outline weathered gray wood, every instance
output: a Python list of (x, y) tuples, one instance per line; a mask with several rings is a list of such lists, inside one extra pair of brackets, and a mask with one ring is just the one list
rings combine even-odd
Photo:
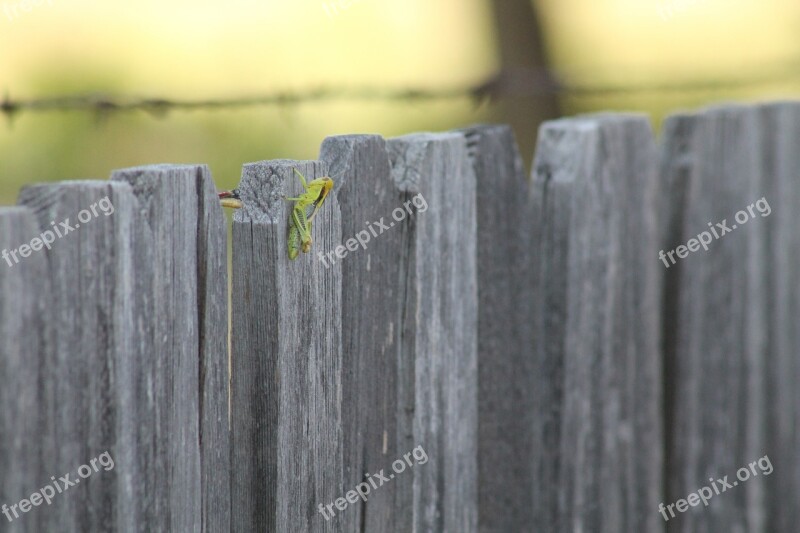
[[(324, 175), (325, 167), (317, 162), (281, 161), (245, 164), (240, 188), (244, 205), (234, 216), (233, 238), (232, 421), (233, 434), (232, 465), (233, 531), (342, 531), (338, 517), (326, 522), (317, 507), (331, 503), (330, 497), (343, 497), (342, 489), (342, 358), (352, 356), (341, 351), (341, 263), (324, 267), (317, 253), (331, 250), (341, 242), (340, 214), (335, 194), (331, 193), (313, 222), (313, 250), (292, 262), (287, 258), (286, 241), (289, 202), (284, 199), (302, 191), (292, 170), (294, 166), (310, 180)], [(354, 513), (351, 507), (342, 513)]]
[[(46, 433), (47, 413), (43, 370), (52, 362), (51, 313), (47, 260), (43, 253), (34, 254), (15, 263), (13, 257), (0, 260), (0, 373), (3, 381), (0, 394), (0, 505), (11, 506), (40, 488), (43, 480), (49, 479), (49, 474), (44, 471), (42, 463), (43, 452), (51, 452), (53, 448), (43, 437)], [(9, 252), (29, 243), (39, 232), (35, 217), (28, 208), (14, 207), (0, 209), (0, 252)], [(42, 517), (37, 507), (25, 514), (15, 517), (14, 511), (6, 507), (0, 517), (3, 532), (42, 531)]]
[(768, 248), (762, 261), (766, 268), (766, 293), (769, 302), (765, 319), (767, 329), (764, 398), (766, 441), (762, 455), (767, 454), (774, 469), (764, 483), (763, 501), (765, 505), (764, 530), (773, 532), (794, 532), (800, 520), (800, 509), (794, 502), (800, 501), (800, 388), (800, 329), (797, 325), (800, 314), (800, 234), (797, 230), (796, 216), (800, 205), (800, 151), (797, 146), (800, 135), (800, 102), (781, 102), (762, 106), (759, 110), (762, 147), (763, 177), (759, 194), (765, 197), (772, 209), (769, 216), (755, 220), (764, 231), (762, 235)]
[(756, 109), (738, 106), (724, 106), (693, 114), (670, 117), (665, 125), (661, 177), (679, 214), (669, 214), (671, 234), (665, 235), (665, 252), (687, 242), (723, 220), (732, 231), (712, 240), (707, 251), (702, 248), (673, 264), (666, 270), (668, 298), (665, 302), (665, 385), (670, 394), (666, 399), (666, 470), (669, 474), (665, 504), (672, 503), (724, 476), (740, 485), (714, 497), (707, 506), (693, 507), (669, 521), (670, 531), (764, 531), (765, 519), (763, 496), (765, 476), (756, 476), (744, 482), (736, 480), (737, 471), (766, 454), (764, 434), (764, 367), (768, 359), (766, 329), (767, 299), (765, 268), (766, 246), (766, 225), (758, 219), (743, 225), (734, 220), (735, 214), (765, 195), (761, 173), (761, 142)]
[[(227, 305), (225, 295), (227, 285), (225, 223), (208, 168), (200, 165), (156, 165), (114, 171), (112, 180), (130, 183), (139, 202), (146, 239), (151, 244), (153, 284), (146, 300), (154, 327), (155, 346), (152, 366), (147, 374), (155, 404), (156, 419), (147, 421), (155, 430), (154, 516), (159, 529), (178, 531), (217, 531), (227, 529), (230, 520), (229, 439), (227, 408)], [(138, 263), (141, 270), (148, 267)]]
[(533, 442), (531, 449), (532, 465), (534, 469), (534, 485), (531, 493), (532, 523), (541, 525), (544, 531), (569, 531), (572, 510), (564, 498), (562, 471), (571, 458), (562, 455), (573, 446), (563, 438), (565, 391), (565, 344), (568, 328), (568, 284), (570, 279), (567, 274), (574, 185), (577, 176), (576, 162), (571, 150), (582, 150), (587, 140), (572, 133), (564, 142), (550, 123), (540, 130), (539, 143), (532, 172), (531, 195), (532, 219), (524, 226), (531, 229), (531, 236), (524, 241), (531, 246), (534, 281), (534, 291), (537, 296), (529, 317), (535, 329), (534, 344), (536, 369), (531, 377), (534, 389)]
[(600, 115), (545, 123), (540, 132), (539, 145), (534, 163), (534, 206), (541, 219), (532, 233), (539, 262), (536, 287), (538, 307), (533, 314), (537, 331), (538, 402), (534, 456), (538, 475), (534, 498), (536, 521), (544, 530), (657, 531), (664, 526), (656, 510), (661, 497), (661, 458), (659, 312), (660, 273), (655, 259), (657, 251), (655, 149), (649, 127), (642, 116)]
[[(370, 134), (326, 139), (319, 162), (272, 161), (246, 165), (241, 188), (246, 207), (234, 216), (233, 411), (228, 414), (227, 285), (224, 220), (207, 167), (155, 166), (117, 171), (111, 183), (73, 182), (28, 187), (19, 197), (25, 208), (0, 209), (0, 252), (26, 242), (107, 196), (113, 208), (11, 268), (0, 258), (0, 443), (0, 505), (18, 503), (48, 482), (109, 451), (115, 470), (100, 471), (10, 524), (0, 513), (0, 529), (14, 531), (516, 531), (794, 531), (800, 516), (800, 387), (800, 239), (794, 217), (800, 202), (800, 103), (780, 103), (757, 107), (725, 106), (667, 119), (659, 170), (651, 133), (643, 117), (620, 115), (589, 116), (547, 123), (542, 129), (529, 193), (511, 131), (505, 126), (480, 126), (454, 133), (414, 135), (388, 141)], [(286, 256), (288, 204), (282, 197), (300, 193), (294, 165), (310, 179), (330, 173), (338, 185), (314, 222), (314, 250), (293, 263)], [(725, 476), (738, 485), (665, 523), (658, 504), (669, 505)], [(725, 219), (735, 230), (667, 268), (658, 257)], [(319, 511), (380, 472), (390, 480), (328, 521)], [(775, 472), (738, 482), (736, 471), (768, 455)], [(738, 225), (732, 218), (763, 197), (773, 211)], [(429, 460), (394, 473), (391, 464), (421, 446)], [(360, 234), (369, 241), (337, 258), (335, 250)]]
[[(535, 294), (533, 290), (535, 258), (531, 252), (531, 235), (536, 222), (529, 202), (528, 184), (512, 130), (507, 126), (477, 126), (462, 131), (467, 137), (470, 160), (477, 178), (478, 336), (478, 403), (479, 529), (484, 532), (524, 531), (534, 523), (535, 503), (531, 499), (536, 482), (533, 459), (534, 443), (533, 437), (536, 387), (533, 326), (531, 315)], [(538, 442), (535, 449), (542, 451), (545, 443)]]
[[(407, 249), (409, 230), (397, 228), (373, 237), (368, 228), (379, 221), (391, 219), (392, 210), (409, 199), (393, 182), (385, 140), (376, 135), (354, 135), (326, 138), (321, 149), (320, 160), (326, 163), (335, 182), (342, 220), (342, 245), (352, 238), (358, 238), (365, 244), (341, 259), (331, 256), (325, 258), (326, 264), (334, 261), (342, 267), (342, 346), (344, 351), (342, 379), (343, 486), (328, 497), (329, 501), (354, 488), (370, 474), (389, 469), (392, 461), (415, 448), (409, 436), (398, 433), (398, 416), (405, 416), (398, 409), (397, 384), (398, 361), (397, 357), (402, 321), (399, 312), (407, 296), (401, 281), (406, 273), (405, 262), (398, 259), (398, 251)], [(411, 485), (391, 482), (370, 493), (366, 502), (359, 502), (339, 515), (343, 532), (395, 532), (410, 524)], [(406, 489), (402, 496), (397, 489)]]
[[(79, 181), (32, 186), (22, 190), (19, 201), (33, 210), (38, 220), (36, 231), (27, 240), (50, 231), (51, 248), (34, 253), (27, 263), (14, 268), (25, 268), (46, 257), (49, 268), (43, 275), (42, 285), (52, 287), (52, 298), (49, 303), (53, 332), (53, 358), (41, 362), (40, 393), (45, 424), (38, 438), (45, 444), (41, 457), (41, 479), (29, 488), (28, 495), (49, 482), (53, 475), (58, 481), (67, 472), (75, 486), (66, 488), (63, 481), (51, 505), (34, 508), (41, 531), (97, 531), (141, 530), (148, 525), (146, 494), (140, 488), (148, 473), (143, 467), (145, 452), (141, 447), (152, 435), (146, 432), (136, 440), (134, 430), (141, 421), (135, 401), (146, 403), (143, 387), (131, 379), (137, 375), (133, 369), (149, 357), (150, 344), (143, 326), (144, 313), (134, 289), (139, 287), (134, 264), (142, 250), (135, 199), (127, 184)], [(115, 465), (98, 466), (86, 480), (79, 477), (77, 469), (106, 452)], [(145, 415), (152, 414), (144, 405), (141, 409)], [(69, 232), (62, 222), (74, 229)]]
[(230, 471), (231, 444), (229, 406), (229, 339), (227, 235), (227, 222), (220, 206), (215, 187), (209, 173), (198, 174), (197, 190), (198, 198), (198, 289), (200, 357), (200, 439), (202, 499), (202, 531), (210, 533), (231, 530)]
[[(411, 197), (419, 195), (429, 207), (414, 215), (413, 224), (392, 222), (409, 233), (408, 246), (394, 260), (402, 261), (407, 274), (400, 282), (407, 297), (402, 310), (401, 338), (398, 346), (400, 406), (414, 407), (398, 422), (401, 435), (413, 435), (407, 441), (423, 448), (429, 458), (426, 464), (413, 466), (413, 531), (471, 532), (477, 530), (478, 481), (477, 462), (477, 277), (475, 176), (467, 154), (466, 140), (462, 134), (413, 134), (388, 141), (393, 177), (398, 187)], [(408, 479), (409, 472), (394, 476), (401, 482)]]

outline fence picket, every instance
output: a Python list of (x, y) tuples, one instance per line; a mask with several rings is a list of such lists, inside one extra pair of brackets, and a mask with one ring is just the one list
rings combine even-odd
[(660, 276), (655, 258), (657, 241), (655, 158), (654, 141), (644, 117), (621, 115), (599, 115), (549, 122), (541, 128), (534, 166), (534, 206), (541, 214), (541, 224), (533, 233), (540, 266), (535, 317), (540, 338), (537, 343), (542, 405), (536, 428), (536, 466), (544, 476), (535, 494), (544, 500), (537, 505), (538, 518), (545, 521), (544, 529), (592, 529), (612, 531), (657, 531), (663, 526), (655, 510), (661, 496), (660, 358), (659, 345), (660, 311), (658, 307)]
[(415, 446), (422, 446), (429, 458), (427, 464), (413, 467), (413, 530), (472, 531), (477, 530), (477, 298), (475, 176), (467, 156), (466, 140), (462, 134), (445, 134), (421, 134), (391, 139), (387, 143), (395, 184), (410, 195), (421, 195), (429, 207), (415, 217), (405, 254), (407, 297), (404, 307), (399, 357), (403, 363), (400, 379), (404, 401), (414, 402), (414, 411), (402, 423), (404, 431), (411, 432)]
[(511, 128), (507, 126), (477, 126), (461, 131), (466, 135), (470, 158), (477, 180), (478, 353), (478, 402), (479, 530), (486, 532), (522, 531), (533, 522), (535, 504), (532, 499), (536, 477), (534, 467), (533, 415), (536, 410), (535, 395), (540, 386), (535, 377), (534, 339), (531, 315), (534, 299), (534, 260), (530, 236), (536, 223), (529, 199), (529, 187)]
[[(37, 231), (27, 239), (57, 228), (60, 235), (46, 252), (48, 268), (47, 275), (52, 296), (49, 302), (53, 332), (53, 358), (43, 365), (42, 394), (46, 428), (39, 438), (53, 447), (42, 459), (45, 476), (29, 489), (32, 493), (55, 476), (57, 482), (67, 472), (77, 484), (68, 488), (63, 480), (59, 485), (65, 492), (54, 497), (51, 505), (35, 510), (43, 530), (81, 531), (122, 529), (147, 524), (147, 501), (137, 482), (151, 474), (143, 460), (145, 453), (141, 446), (150, 435), (145, 429), (141, 441), (136, 431), (138, 407), (130, 402), (147, 391), (132, 379), (136, 373), (134, 369), (150, 356), (138, 350), (150, 348), (149, 338), (131, 325), (144, 324), (144, 312), (136, 293), (128, 289), (135, 281), (135, 261), (143, 245), (138, 226), (137, 204), (129, 186), (125, 184), (91, 181), (77, 181), (26, 187), (20, 194), (19, 202), (33, 210), (37, 219)], [(114, 469), (99, 468), (86, 480), (78, 478), (77, 469), (107, 451), (114, 463)], [(75, 229), (69, 232), (62, 222)]]
[(154, 401), (155, 419), (147, 421), (155, 433), (155, 493), (153, 498), (154, 514), (159, 527), (177, 531), (215, 531), (227, 529), (230, 519), (229, 448), (227, 374), (227, 290), (225, 221), (208, 168), (202, 165), (154, 165), (114, 171), (111, 180), (131, 184), (139, 203), (144, 234), (151, 251), (150, 256), (137, 256), (137, 269), (152, 273), (152, 288), (144, 298), (154, 329), (154, 352), (152, 361), (145, 374)]
[(313, 223), (313, 250), (291, 262), (287, 258), (286, 234), (289, 212), (284, 197), (291, 197), (303, 191), (292, 169), (297, 168), (309, 181), (326, 174), (324, 166), (316, 162), (278, 161), (255, 162), (244, 166), (240, 188), (245, 207), (234, 215), (233, 232), (232, 359), (232, 412), (233, 446), (232, 461), (233, 531), (341, 531), (338, 520), (326, 521), (318, 511), (318, 505), (330, 503), (330, 494), (342, 497), (342, 420), (341, 264), (324, 267), (315, 255), (319, 251), (332, 249), (341, 242), (340, 215), (335, 193), (331, 193)]
[[(719, 239), (713, 238), (708, 251), (701, 248), (676, 262), (666, 270), (667, 285), (664, 368), (666, 396), (666, 470), (669, 474), (666, 501), (674, 502), (726, 475), (734, 483), (737, 471), (766, 453), (763, 430), (764, 366), (768, 356), (766, 350), (764, 265), (760, 259), (765, 251), (765, 225), (757, 220), (739, 228), (733, 216), (762, 196), (760, 138), (755, 108), (740, 106), (722, 106), (692, 114), (672, 116), (665, 125), (661, 174), (666, 188), (683, 201), (669, 205), (679, 213), (668, 215), (674, 222), (664, 240), (665, 251), (684, 245), (703, 232), (719, 231)], [(714, 500), (713, 506), (700, 512), (686, 512), (674, 519), (690, 530), (763, 530), (763, 476), (752, 480)], [(723, 221), (732, 233), (715, 226)]]
[[(405, 415), (398, 393), (398, 353), (403, 318), (400, 311), (407, 296), (403, 281), (405, 261), (397, 253), (407, 247), (409, 229), (401, 227), (380, 231), (379, 223), (391, 218), (391, 212), (409, 197), (393, 183), (385, 139), (374, 135), (351, 135), (327, 138), (322, 144), (320, 159), (327, 164), (336, 183), (342, 223), (342, 245), (357, 237), (363, 244), (361, 248), (352, 243), (343, 260), (329, 254), (334, 250), (321, 250), (326, 264), (340, 260), (342, 275), (342, 324), (343, 370), (342, 374), (343, 486), (329, 500), (354, 488), (371, 474), (389, 469), (392, 461), (415, 448), (410, 434), (402, 432), (400, 421)], [(409, 528), (411, 523), (407, 509), (412, 497), (410, 476), (398, 476), (395, 480), (372, 490), (362, 512), (348, 510), (341, 513), (342, 531), (357, 533), (363, 531), (390, 532)]]
[(764, 453), (768, 453), (775, 468), (762, 496), (765, 504), (765, 531), (792, 531), (800, 519), (800, 508), (796, 505), (787, 505), (786, 501), (800, 501), (800, 458), (797, 453), (800, 448), (800, 391), (797, 385), (800, 380), (800, 330), (797, 326), (797, 319), (800, 314), (800, 239), (795, 218), (800, 201), (800, 153), (796, 148), (796, 140), (800, 135), (800, 104), (793, 102), (783, 102), (761, 106), (759, 110), (764, 168), (763, 194), (775, 211), (768, 217), (758, 221), (765, 229), (764, 235), (768, 248), (760, 259), (766, 269), (766, 296), (770, 303), (766, 308), (767, 346), (765, 369), (765, 425), (766, 439)]
[[(46, 388), (46, 368), (53, 360), (51, 297), (46, 256), (41, 253), (25, 258), (17, 256), (18, 264), (10, 253), (40, 233), (33, 211), (22, 207), (0, 208), (0, 251), (9, 253), (0, 263), (0, 338), (3, 344), (0, 354), (0, 374), (4, 379), (0, 391), (0, 470), (3, 474), (0, 483), (0, 504), (12, 505), (31, 495), (50, 474), (46, 471), (41, 459), (54, 451), (52, 442), (42, 438), (46, 431), (48, 419)], [(42, 530), (43, 517), (37, 513), (29, 513), (21, 518), (15, 518), (13, 509), (5, 508), (6, 515), (0, 515), (0, 519), (11, 533)], [(6, 523), (7, 517), (16, 520), (10, 524)]]

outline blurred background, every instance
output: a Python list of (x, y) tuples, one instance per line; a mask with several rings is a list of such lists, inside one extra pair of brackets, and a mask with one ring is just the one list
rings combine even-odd
[(161, 162), (209, 164), (219, 188), (234, 187), (244, 162), (278, 158), (314, 159), (325, 136), (350, 133), (378, 133), (388, 137), (419, 131), (447, 130), (479, 122), (511, 122), (528, 165), (540, 121), (560, 116), (602, 110), (647, 112), (656, 131), (666, 113), (722, 101), (747, 101), (797, 97), (800, 86), (800, 5), (797, 0), (294, 0), (141, 0), (135, 3), (107, 0), (0, 0), (0, 204), (14, 204), (20, 187), (33, 182), (87, 178), (106, 179), (114, 168)]

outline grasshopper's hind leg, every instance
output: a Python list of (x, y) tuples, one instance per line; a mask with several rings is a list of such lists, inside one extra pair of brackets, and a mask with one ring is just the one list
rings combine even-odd
[(310, 250), (312, 244), (311, 229), (311, 224), (307, 219), (305, 213), (302, 209), (294, 208), (292, 212), (290, 234), (290, 240), (292, 236), (291, 230), (294, 229), (297, 231), (297, 237), (295, 237), (294, 248), (292, 248), (292, 243), (290, 241), (290, 259), (291, 258), (293, 249), (295, 258), (297, 254), (296, 249), (298, 248), (296, 240), (298, 239), (303, 252), (306, 253)]
[(289, 231), (287, 239), (288, 256), (290, 260), (296, 259), (301, 249), (305, 253), (310, 249), (311, 243), (310, 229), (309, 224), (303, 211), (299, 209), (293, 209), (289, 221)]
[(308, 234), (308, 238), (306, 241), (302, 241), (302, 249), (303, 253), (307, 253), (310, 251), (312, 243), (311, 233), (312, 229), (312, 223), (309, 219), (307, 226)]
[(299, 231), (294, 223), (290, 223), (289, 231), (287, 241), (288, 256), (290, 260), (295, 260), (299, 254), (301, 248), (300, 235)]

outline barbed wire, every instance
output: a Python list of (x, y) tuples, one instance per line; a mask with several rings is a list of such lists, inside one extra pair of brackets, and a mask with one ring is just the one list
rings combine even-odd
[(797, 63), (783, 65), (751, 76), (713, 79), (694, 79), (663, 83), (615, 84), (588, 84), (564, 82), (560, 76), (547, 69), (510, 69), (502, 71), (475, 85), (440, 89), (323, 88), (294, 92), (281, 92), (245, 98), (186, 100), (163, 98), (129, 98), (95, 94), (33, 99), (13, 99), (7, 91), (0, 105), (0, 112), (10, 117), (24, 111), (36, 111), (41, 112), (66, 110), (91, 111), (101, 113), (143, 110), (156, 115), (163, 115), (172, 110), (228, 109), (258, 106), (287, 106), (326, 101), (346, 100), (361, 101), (426, 101), (468, 98), (477, 105), (502, 98), (559, 95), (579, 97), (595, 97), (631, 94), (655, 94), (699, 92), (741, 88), (800, 79), (800, 69)]

